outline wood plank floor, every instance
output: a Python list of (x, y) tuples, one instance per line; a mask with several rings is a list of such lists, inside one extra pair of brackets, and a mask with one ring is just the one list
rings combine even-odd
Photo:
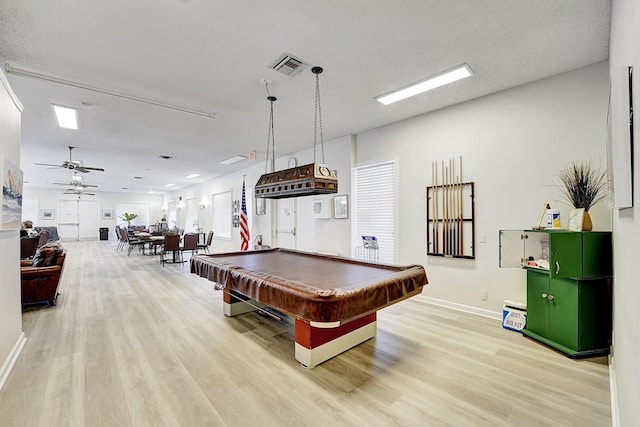
[(160, 266), (158, 257), (116, 251), (113, 241), (66, 243), (68, 254), (57, 307), (28, 309), (23, 312), (23, 327), (28, 340), (0, 395), (0, 426), (467, 426), (611, 426), (607, 358), (571, 360), (517, 333), (502, 329), (499, 322), (430, 305), (414, 298), (379, 312), (377, 337), (312, 369), (305, 369), (294, 359), (293, 326), (252, 313), (230, 319), (223, 315), (221, 292), (215, 292), (210, 282), (190, 274), (188, 264)]

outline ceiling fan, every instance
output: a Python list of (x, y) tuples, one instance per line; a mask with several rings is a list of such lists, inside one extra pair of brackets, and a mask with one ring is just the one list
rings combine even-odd
[(64, 161), (62, 164), (55, 165), (57, 164), (33, 163), (39, 165), (58, 167), (85, 173), (92, 171), (104, 171), (104, 168), (99, 168), (82, 166), (81, 162), (72, 160), (72, 150), (76, 147), (69, 146), (69, 160)]
[(83, 184), (82, 181), (82, 177), (78, 175), (77, 176), (77, 171), (74, 171), (74, 175), (72, 176), (70, 181), (69, 183), (65, 183), (55, 182), (52, 184), (59, 185), (70, 186), (76, 188), (87, 188), (91, 187), (95, 188), (99, 187), (97, 185)]
[(85, 189), (81, 187), (77, 187), (75, 188), (71, 188), (66, 190), (63, 194), (83, 195), (95, 195), (95, 193), (93, 193), (85, 192)]

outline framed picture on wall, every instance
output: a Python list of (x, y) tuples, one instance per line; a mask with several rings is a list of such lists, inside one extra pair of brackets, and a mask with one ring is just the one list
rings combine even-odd
[(103, 210), (102, 213), (102, 219), (105, 220), (112, 220), (114, 219), (113, 210)]
[(347, 195), (339, 195), (333, 197), (334, 217), (336, 219), (348, 219), (348, 200)]
[(40, 216), (41, 220), (54, 220), (55, 218), (55, 210), (53, 209), (43, 209), (40, 211), (41, 215)]
[(265, 215), (266, 213), (266, 202), (264, 198), (256, 198), (256, 215)]

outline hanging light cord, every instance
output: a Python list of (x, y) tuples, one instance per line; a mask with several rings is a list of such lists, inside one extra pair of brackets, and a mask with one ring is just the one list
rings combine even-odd
[(315, 103), (314, 131), (314, 165), (316, 162), (316, 156), (317, 136), (318, 125), (319, 123), (320, 136), (320, 140), (322, 161), (323, 165), (325, 163), (324, 148), (323, 131), (322, 122), (321, 103), (319, 81), (319, 75), (324, 70), (320, 67), (313, 67), (312, 71), (316, 76)]
[(265, 169), (265, 173), (268, 173), (269, 165), (269, 149), (271, 145), (271, 172), (275, 171), (275, 143), (274, 120), (274, 110), (273, 105), (277, 98), (271, 95), (268, 89), (268, 83), (265, 83), (265, 88), (268, 95), (267, 99), (270, 101), (270, 111), (268, 129), (267, 145), (266, 156)]

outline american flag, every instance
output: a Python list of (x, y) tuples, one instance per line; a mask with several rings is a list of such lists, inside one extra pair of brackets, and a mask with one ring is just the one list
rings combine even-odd
[(250, 235), (248, 226), (248, 222), (246, 202), (245, 187), (245, 182), (243, 178), (242, 195), (241, 205), (240, 226), (241, 246), (240, 251), (247, 251), (249, 247)]

